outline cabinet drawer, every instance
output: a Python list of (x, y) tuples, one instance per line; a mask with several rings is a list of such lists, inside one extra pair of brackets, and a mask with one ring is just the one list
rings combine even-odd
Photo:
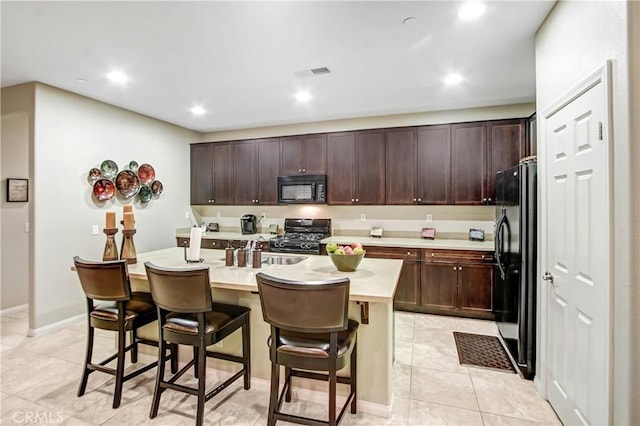
[(424, 249), (424, 261), (458, 261), (462, 262), (467, 261), (485, 263), (490, 263), (494, 261), (494, 256), (493, 252), (481, 251), (457, 250)]
[(226, 247), (223, 244), (222, 240), (206, 239), (202, 239), (201, 242), (201, 248), (212, 249), (220, 249)]
[(409, 260), (420, 260), (420, 249), (414, 248), (389, 247), (371, 246), (365, 246), (363, 247), (366, 251), (366, 256), (372, 258), (396, 259)]

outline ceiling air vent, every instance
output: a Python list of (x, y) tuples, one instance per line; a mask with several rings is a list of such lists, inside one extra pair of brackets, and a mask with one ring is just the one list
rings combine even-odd
[(330, 73), (330, 70), (326, 67), (321, 67), (319, 68), (315, 68), (310, 70), (313, 75), (319, 75), (326, 74)]
[(326, 74), (329, 74), (331, 71), (326, 67), (318, 67), (320, 68), (315, 68), (308, 70), (303, 70), (294, 72), (295, 75), (300, 78), (303, 78), (315, 76)]

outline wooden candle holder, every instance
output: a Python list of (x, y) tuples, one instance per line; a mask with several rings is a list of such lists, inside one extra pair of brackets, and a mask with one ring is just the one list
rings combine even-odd
[(135, 246), (133, 240), (133, 236), (137, 231), (134, 229), (128, 230), (126, 229), (122, 231), (124, 236), (122, 242), (121, 255), (121, 259), (126, 259), (128, 264), (133, 264), (137, 263), (137, 258)]
[(118, 254), (117, 246), (115, 240), (115, 234), (117, 234), (118, 230), (117, 228), (106, 228), (102, 230), (107, 236), (107, 238), (103, 254), (103, 261), (111, 261), (119, 259)]

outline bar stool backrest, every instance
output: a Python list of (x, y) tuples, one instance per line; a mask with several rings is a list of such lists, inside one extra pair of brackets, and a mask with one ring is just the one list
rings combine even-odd
[(155, 265), (150, 262), (145, 262), (145, 267), (153, 300), (162, 310), (183, 313), (192, 313), (207, 312), (212, 310), (212, 297), (208, 266), (201, 266), (194, 268), (166, 268)]
[(131, 294), (129, 278), (126, 266), (126, 260), (120, 260), (99, 262), (89, 261), (82, 259), (76, 255), (73, 259), (79, 278), (83, 290), (88, 298), (106, 301), (126, 301), (131, 298)]
[(346, 278), (324, 281), (291, 281), (273, 277), (263, 273), (259, 273), (256, 275), (264, 321), (273, 326), (287, 330), (306, 333), (328, 333), (346, 330), (348, 324), (349, 292), (350, 280)]

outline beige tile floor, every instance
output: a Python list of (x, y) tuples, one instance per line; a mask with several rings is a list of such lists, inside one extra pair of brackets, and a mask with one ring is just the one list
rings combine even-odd
[[(383, 418), (361, 413), (355, 415), (347, 414), (342, 425), (556, 425), (561, 424), (549, 404), (538, 395), (532, 383), (513, 374), (459, 366), (452, 330), (496, 335), (495, 323), (449, 317), (396, 312), (395, 317), (396, 358), (393, 369), (394, 398), (391, 418)], [(152, 420), (148, 416), (153, 391), (154, 369), (124, 384), (121, 408), (112, 409), (113, 378), (96, 372), (90, 376), (87, 392), (81, 399), (76, 396), (85, 348), (85, 324), (79, 323), (36, 338), (26, 337), (27, 310), (0, 316), (0, 424), (129, 425), (191, 425), (195, 423), (195, 397), (171, 391), (164, 392), (158, 417)], [(239, 384), (232, 386), (208, 402), (205, 408), (205, 424), (210, 425), (266, 425), (268, 390), (255, 386), (247, 392)], [(287, 405), (288, 412), (327, 418), (325, 405), (313, 402), (295, 401)], [(110, 332), (97, 332), (95, 356), (104, 356), (113, 350), (113, 338)], [(219, 371), (208, 369), (208, 388), (222, 378)], [(187, 375), (186, 384), (196, 383), (191, 375)], [(141, 356), (142, 361), (152, 360), (151, 356)]]

